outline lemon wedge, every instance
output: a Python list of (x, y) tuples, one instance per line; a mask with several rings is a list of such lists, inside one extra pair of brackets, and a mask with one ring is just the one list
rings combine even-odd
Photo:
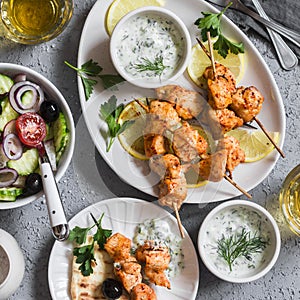
[[(118, 123), (121, 125), (126, 121), (134, 121), (134, 123), (130, 125), (120, 134), (118, 136), (119, 141), (122, 146), (129, 154), (138, 159), (145, 160), (149, 159), (145, 155), (144, 147), (143, 132), (144, 127), (145, 129), (146, 120), (146, 116), (147, 112), (144, 107), (140, 105), (137, 101), (132, 101), (125, 106), (123, 110), (118, 119)], [(146, 98), (141, 98), (137, 100), (147, 106), (147, 102)]]
[[(263, 131), (257, 130), (252, 131), (240, 129), (235, 129), (225, 134), (234, 137), (240, 142), (240, 147), (244, 150), (245, 154), (245, 162), (254, 162), (260, 160), (269, 154), (274, 148), (273, 144), (269, 140)], [(278, 143), (280, 136), (279, 132), (269, 132), (269, 134), (276, 144)]]
[[(202, 76), (206, 68), (211, 65), (211, 62), (199, 44), (193, 45), (191, 57), (187, 70), (187, 71), (192, 81), (199, 87), (203, 87), (204, 83), (204, 79)], [(215, 61), (220, 63), (224, 65), (230, 69), (233, 73), (236, 79), (237, 84), (242, 79), (244, 72), (245, 59), (245, 55), (241, 53), (237, 55), (230, 52), (225, 59), (220, 55), (219, 55), (215, 49), (213, 52)], [(208, 44), (206, 41), (204, 44), (208, 50)]]
[(112, 32), (114, 28), (120, 19), (125, 15), (131, 11), (140, 7), (149, 6), (163, 6), (165, 1), (163, 0), (134, 0), (136, 1), (128, 0), (116, 0), (114, 1), (113, 1), (108, 10), (106, 15), (105, 22), (106, 29), (108, 34), (111, 35)]

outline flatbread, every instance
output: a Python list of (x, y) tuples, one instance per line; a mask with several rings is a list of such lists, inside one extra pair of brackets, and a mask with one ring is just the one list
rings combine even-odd
[[(100, 250), (97, 244), (95, 244), (94, 249), (94, 256), (97, 263), (93, 262), (93, 273), (88, 276), (83, 276), (79, 268), (80, 264), (75, 263), (76, 257), (73, 258), (72, 270), (71, 289), (71, 294), (72, 300), (107, 300), (107, 298), (103, 296), (101, 289), (102, 284), (105, 279), (110, 278), (115, 278), (114, 274), (114, 270), (113, 261), (105, 250)], [(123, 300), (129, 299), (128, 295), (123, 295), (118, 299)], [(88, 236), (87, 243), (91, 243), (91, 236)]]

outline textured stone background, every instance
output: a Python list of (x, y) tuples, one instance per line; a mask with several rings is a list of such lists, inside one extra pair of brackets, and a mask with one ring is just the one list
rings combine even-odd
[[(102, 199), (118, 196), (130, 196), (150, 200), (154, 199), (125, 184), (108, 166), (99, 155), (87, 133), (81, 114), (75, 73), (63, 64), (64, 59), (76, 65), (78, 47), (81, 31), (87, 16), (95, 1), (87, 0), (85, 1), (76, 1), (74, 15), (66, 30), (57, 38), (52, 41), (36, 46), (28, 46), (13, 44), (1, 38), (0, 43), (0, 61), (21, 64), (29, 67), (41, 73), (55, 84), (66, 98), (74, 115), (78, 136), (73, 160), (65, 175), (59, 183), (59, 187), (66, 210), (67, 217), (70, 218), (86, 206)], [(248, 35), (263, 57), (274, 75), (282, 96), (286, 111), (287, 121), (286, 141), (283, 149), (286, 155), (285, 159), (279, 159), (273, 171), (261, 184), (251, 191), (256, 202), (267, 208), (276, 219), (279, 225), (282, 237), (282, 249), (277, 263), (266, 276), (254, 282), (245, 284), (231, 284), (218, 279), (208, 271), (199, 258), (200, 268), (200, 282), (197, 299), (300, 299), (300, 239), (289, 232), (278, 213), (278, 192), (283, 181), (288, 172), (299, 163), (300, 95), (300, 67), (288, 72), (281, 69), (278, 63), (272, 46), (268, 40), (249, 29)], [(54, 241), (50, 232), (45, 202), (43, 198), (22, 208), (11, 210), (0, 211), (0, 227), (14, 236), (22, 249), (26, 262), (26, 271), (21, 286), (10, 299), (24, 300), (31, 299), (42, 300), (51, 299), (48, 287), (47, 270), (49, 256)], [(181, 215), (183, 224), (188, 231), (196, 247), (197, 234), (201, 223), (207, 214), (216, 204), (211, 204), (202, 208), (186, 204), (182, 206)], [(241, 21), (242, 16), (229, 10), (227, 14), (234, 20)], [(99, 173), (98, 178), (93, 176)]]

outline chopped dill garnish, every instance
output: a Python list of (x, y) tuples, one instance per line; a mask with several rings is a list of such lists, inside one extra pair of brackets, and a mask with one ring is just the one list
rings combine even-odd
[(153, 72), (155, 76), (159, 76), (160, 77), (165, 69), (169, 67), (167, 66), (165, 66), (163, 62), (163, 58), (162, 55), (157, 55), (152, 63), (148, 58), (142, 58), (140, 59), (144, 62), (143, 63), (139, 63), (134, 65), (133, 67), (139, 72), (144, 72), (149, 71)]

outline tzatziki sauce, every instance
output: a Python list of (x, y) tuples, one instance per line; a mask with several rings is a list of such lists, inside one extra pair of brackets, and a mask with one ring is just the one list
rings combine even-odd
[[(254, 209), (238, 206), (240, 207), (229, 207), (222, 210), (214, 216), (211, 219), (207, 227), (202, 242), (205, 255), (209, 260), (209, 263), (223, 275), (228, 275), (235, 277), (248, 275), (263, 266), (268, 259), (268, 254), (270, 245), (269, 242), (271, 235), (271, 228), (268, 219), (260, 214)], [(247, 259), (243, 256), (236, 258), (232, 265), (232, 271), (230, 271), (229, 265), (225, 260), (218, 252), (218, 243), (223, 237), (228, 238), (231, 236), (240, 235), (243, 229), (247, 232), (249, 232), (252, 237), (255, 235), (260, 237), (267, 242), (266, 247), (260, 252), (251, 254), (251, 257)]]
[[(173, 21), (164, 18), (156, 14), (150, 13), (135, 16), (129, 19), (120, 30), (119, 37), (120, 42), (116, 47), (116, 55), (119, 64), (132, 78), (137, 79), (155, 80), (159, 79), (161, 80), (170, 78), (179, 65), (183, 56), (184, 48), (184, 41), (183, 36)], [(150, 65), (152, 63), (152, 69)]]
[(171, 257), (168, 269), (166, 271), (166, 275), (170, 278), (176, 277), (184, 267), (184, 256), (182, 250), (182, 239), (176, 235), (172, 233), (169, 225), (166, 221), (159, 219), (150, 219), (138, 225), (136, 229), (135, 234), (133, 238), (133, 248), (136, 249), (139, 245), (143, 245), (145, 240), (151, 240), (158, 244), (161, 243), (168, 247), (169, 251)]

